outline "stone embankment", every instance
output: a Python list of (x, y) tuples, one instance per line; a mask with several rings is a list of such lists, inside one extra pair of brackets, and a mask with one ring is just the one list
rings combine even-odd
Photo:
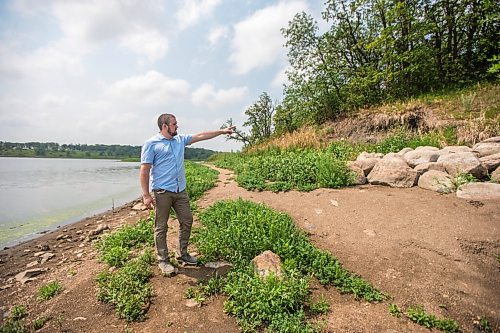
[[(349, 162), (349, 166), (357, 175), (356, 184), (372, 184), (406, 188), (416, 186), (441, 193), (450, 193), (455, 192), (458, 197), (471, 200), (500, 200), (500, 135), (475, 144), (472, 148), (467, 146), (449, 146), (442, 149), (434, 147), (422, 146), (415, 149), (406, 148), (397, 153), (382, 154), (362, 152), (355, 161)], [(469, 182), (475, 178), (476, 181)]]

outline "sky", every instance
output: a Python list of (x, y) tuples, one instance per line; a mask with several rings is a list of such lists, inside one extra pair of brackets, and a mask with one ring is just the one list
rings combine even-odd
[[(286, 27), (295, 14), (303, 11), (313, 16), (319, 23), (324, 5), (321, 0), (147, 0), (0, 0), (0, 141), (19, 142), (56, 142), (62, 144), (114, 144), (139, 146), (158, 132), (157, 119), (161, 113), (176, 114), (180, 134), (191, 134), (218, 129), (230, 117), (241, 130), (246, 118), (244, 112), (266, 91), (274, 101), (281, 101), (286, 80), (287, 52), (280, 29)], [(212, 149), (218, 151), (235, 151), (241, 149), (241, 144), (222, 137), (197, 143), (191, 147)]]

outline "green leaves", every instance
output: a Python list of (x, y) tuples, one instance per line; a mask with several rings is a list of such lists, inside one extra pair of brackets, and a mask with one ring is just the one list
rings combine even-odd
[[(286, 214), (272, 210), (264, 205), (240, 199), (217, 202), (199, 215), (202, 227), (195, 230), (193, 239), (203, 256), (202, 261), (227, 260), (235, 266), (228, 274), (224, 282), (223, 293), (229, 296), (224, 308), (230, 314), (235, 315), (244, 331), (253, 331), (262, 326), (266, 326), (273, 332), (314, 332), (307, 320), (307, 314), (325, 311), (327, 305), (323, 302), (308, 308), (309, 294), (309, 278), (314, 275), (323, 284), (336, 286), (341, 292), (353, 294), (357, 298), (373, 301), (382, 301), (387, 297), (361, 278), (345, 270), (339, 261), (329, 253), (315, 248), (304, 233), (295, 227), (293, 220)], [(274, 276), (262, 281), (254, 271), (251, 260), (265, 250), (270, 250), (279, 255), (283, 262), (284, 278), (280, 280)], [(218, 287), (213, 289), (220, 290), (221, 281), (212, 283)]]

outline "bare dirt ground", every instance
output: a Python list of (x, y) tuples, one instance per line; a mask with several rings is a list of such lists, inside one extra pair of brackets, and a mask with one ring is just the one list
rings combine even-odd
[[(250, 192), (238, 187), (230, 171), (218, 169), (220, 173), (218, 186), (209, 191), (197, 204), (204, 209), (219, 200), (242, 198), (262, 203), (289, 214), (298, 227), (309, 233), (313, 244), (337, 257), (347, 269), (359, 275), (393, 298), (389, 301), (375, 304), (355, 300), (352, 295), (342, 295), (333, 287), (325, 288), (313, 282), (313, 296), (323, 294), (331, 304), (331, 312), (323, 317), (325, 332), (429, 332), (429, 330), (413, 323), (404, 317), (398, 318), (389, 315), (388, 304), (393, 302), (403, 309), (416, 304), (423, 305), (428, 313), (457, 320), (463, 332), (478, 332), (473, 323), (479, 317), (486, 318), (495, 333), (500, 331), (500, 201), (469, 202), (452, 194), (444, 195), (417, 188), (401, 189), (368, 185), (336, 190), (332, 189), (321, 189), (310, 192), (291, 191), (286, 193)], [(210, 276), (214, 270), (204, 267), (180, 268), (179, 274), (171, 278), (163, 277), (155, 266), (152, 281), (155, 294), (145, 321), (129, 324), (116, 318), (113, 308), (97, 301), (96, 275), (107, 266), (97, 261), (97, 254), (91, 243), (82, 241), (85, 235), (103, 222), (113, 230), (127, 223), (134, 223), (148, 212), (134, 212), (128, 204), (115, 213), (108, 212), (85, 220), (17, 246), (0, 251), (0, 314), (6, 314), (13, 305), (25, 305), (29, 314), (28, 321), (44, 315), (52, 318), (39, 332), (208, 332), (212, 333), (239, 332), (235, 319), (223, 313), (224, 296), (208, 300), (200, 307), (187, 307), (184, 295), (187, 288), (197, 284), (198, 279)], [(56, 256), (47, 262), (36, 266), (49, 269), (34, 281), (24, 284), (13, 282), (11, 278), (23, 271), (43, 245), (48, 245)], [(53, 299), (41, 303), (36, 300), (37, 289), (51, 280), (60, 281), (64, 287), (64, 292)], [(168, 239), (171, 250), (177, 246), (178, 228), (176, 221), (171, 221)], [(66, 239), (55, 239), (60, 234), (68, 235)]]

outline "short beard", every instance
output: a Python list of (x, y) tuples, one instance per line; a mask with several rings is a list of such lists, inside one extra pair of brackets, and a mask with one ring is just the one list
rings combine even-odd
[(177, 131), (176, 131), (172, 133), (168, 128), (167, 132), (169, 135), (173, 137), (177, 135), (178, 134)]

